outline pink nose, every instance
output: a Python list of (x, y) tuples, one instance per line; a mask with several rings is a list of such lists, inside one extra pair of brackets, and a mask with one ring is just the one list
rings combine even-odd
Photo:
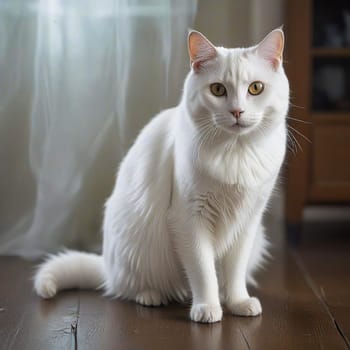
[(230, 111), (230, 112), (234, 117), (238, 119), (240, 118), (242, 113), (244, 113), (244, 111), (242, 110), (234, 110)]

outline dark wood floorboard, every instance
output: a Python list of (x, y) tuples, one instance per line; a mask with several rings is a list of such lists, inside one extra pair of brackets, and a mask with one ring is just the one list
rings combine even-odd
[[(262, 303), (264, 311), (261, 323), (257, 331), (251, 333), (248, 339), (251, 349), (344, 349), (347, 348), (342, 341), (336, 328), (326, 311), (309, 286), (304, 278), (304, 274), (298, 266), (293, 255), (288, 251), (274, 251), (274, 259), (260, 276), (260, 288), (256, 293), (259, 297)], [(245, 319), (241, 321), (246, 322), (250, 320)], [(247, 325), (249, 331), (249, 322)]]
[(346, 344), (350, 349), (350, 247), (350, 242), (347, 235), (341, 235), (335, 236), (330, 235), (321, 237), (317, 240), (306, 240), (296, 252), (299, 257), (299, 263), (304, 270), (308, 277), (308, 282), (324, 305), (327, 308)]
[(17, 258), (9, 257), (0, 257), (0, 310), (0, 349), (26, 349), (31, 350), (38, 349), (75, 349), (74, 336), (72, 338), (71, 325), (77, 322), (78, 294), (74, 291), (65, 292), (50, 301), (41, 300), (35, 296), (32, 285), (31, 276), (33, 275), (34, 265)]
[(201, 325), (188, 322), (188, 308), (176, 305), (160, 308), (145, 308), (132, 303), (112, 302), (102, 298), (97, 298), (94, 292), (80, 292), (80, 314), (78, 332), (79, 349), (93, 349), (99, 346), (104, 349), (111, 349), (118, 343), (122, 349), (280, 349), (347, 349), (344, 344), (335, 326), (321, 303), (315, 296), (305, 280), (293, 257), (289, 254), (284, 258), (282, 252), (276, 252), (275, 260), (260, 277), (262, 287), (254, 292), (261, 299), (264, 309), (264, 315), (254, 318), (234, 317), (230, 315), (226, 315), (221, 323), (210, 325)]
[[(146, 308), (132, 303), (106, 299), (97, 292), (89, 291), (73, 291), (63, 292), (50, 301), (40, 300), (33, 292), (30, 279), (33, 271), (33, 264), (16, 258), (6, 257), (0, 258), (0, 349), (9, 349), (160, 349), (320, 349), (347, 349), (346, 343), (341, 335), (332, 315), (336, 318), (345, 334), (349, 334), (349, 306), (346, 297), (349, 287), (348, 282), (342, 284), (348, 263), (345, 250), (337, 253), (341, 258), (332, 262), (328, 255), (304, 251), (293, 253), (277, 250), (273, 252), (274, 258), (259, 275), (260, 288), (251, 291), (260, 298), (264, 311), (262, 316), (252, 318), (236, 317), (226, 314), (222, 323), (203, 325), (190, 322), (188, 317), (189, 306), (176, 304), (159, 308)], [(326, 301), (320, 299), (310, 282), (310, 278)], [(338, 270), (340, 264), (344, 264), (342, 270)]]

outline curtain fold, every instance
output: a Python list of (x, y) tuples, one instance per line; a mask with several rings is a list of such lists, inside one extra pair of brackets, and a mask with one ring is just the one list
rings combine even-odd
[(118, 164), (140, 130), (156, 112), (177, 103), (188, 66), (186, 55), (186, 37), (188, 28), (192, 26), (196, 10), (196, 0), (103, 0), (99, 1), (29, 0), (0, 2), (0, 239), (0, 253), (21, 255), (29, 257), (56, 251), (64, 246), (85, 249), (98, 248), (101, 240), (100, 229), (104, 201), (112, 189)]

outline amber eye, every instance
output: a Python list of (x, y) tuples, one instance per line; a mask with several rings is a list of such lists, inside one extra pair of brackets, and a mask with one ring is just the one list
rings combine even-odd
[(210, 90), (213, 95), (218, 97), (222, 97), (222, 96), (226, 95), (226, 89), (224, 85), (220, 83), (214, 83), (210, 85)]
[(255, 81), (251, 83), (248, 88), (248, 92), (252, 95), (257, 95), (261, 94), (264, 89), (264, 84), (262, 82), (258, 81)]

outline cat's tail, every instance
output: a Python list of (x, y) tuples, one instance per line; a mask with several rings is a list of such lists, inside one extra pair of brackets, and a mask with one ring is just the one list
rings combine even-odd
[(40, 265), (34, 277), (34, 288), (37, 294), (44, 298), (52, 298), (59, 290), (75, 288), (88, 289), (96, 289), (101, 288), (104, 282), (104, 264), (102, 256), (90, 253), (74, 251), (67, 251), (56, 255), (50, 256), (44, 263)]

